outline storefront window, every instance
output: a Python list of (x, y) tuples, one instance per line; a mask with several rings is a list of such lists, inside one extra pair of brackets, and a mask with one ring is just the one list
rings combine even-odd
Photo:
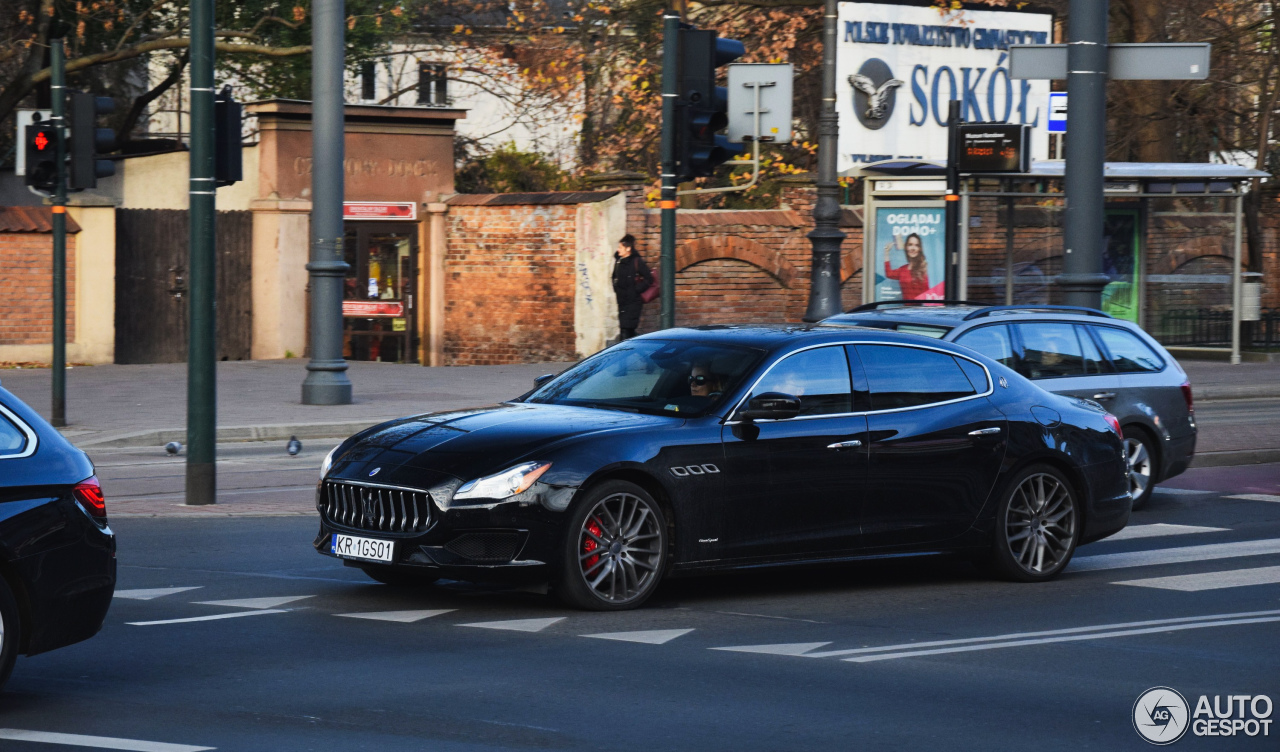
[(344, 256), (349, 268), (344, 284), (345, 357), (356, 360), (407, 362), (415, 359), (413, 318), (415, 314), (416, 271), (414, 264), (415, 243), (412, 231), (389, 225), (349, 224), (344, 240)]

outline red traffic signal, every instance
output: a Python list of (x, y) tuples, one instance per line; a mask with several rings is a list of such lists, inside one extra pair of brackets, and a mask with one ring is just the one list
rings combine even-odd
[(35, 146), (37, 151), (43, 152), (50, 143), (50, 140), (43, 131), (37, 131), (34, 141)]

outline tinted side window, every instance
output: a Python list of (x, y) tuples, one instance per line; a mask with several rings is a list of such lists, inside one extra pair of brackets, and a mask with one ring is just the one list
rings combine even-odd
[(959, 357), (954, 357), (954, 359), (968, 378), (974, 389), (979, 393), (985, 392), (990, 386), (986, 371), (983, 367), (972, 361)]
[(1109, 372), (1103, 358), (1094, 341), (1084, 326), (1076, 325), (1076, 332), (1083, 349), (1083, 360), (1086, 374), (1092, 375)]
[(1015, 359), (1009, 330), (1006, 324), (977, 328), (963, 334), (957, 338), (956, 342), (972, 349), (1012, 369), (1015, 365)]
[(20, 453), (26, 448), (27, 436), (4, 416), (0, 414), (0, 457)]
[(955, 359), (946, 353), (914, 348), (884, 345), (859, 345), (857, 349), (869, 384), (871, 408), (877, 410), (911, 407), (950, 400), (972, 395), (977, 393)]
[(799, 397), (801, 404), (800, 415), (820, 415), (852, 412), (850, 373), (843, 347), (831, 346), (804, 351), (790, 356), (775, 365), (752, 391), (752, 397), (768, 392), (779, 392)]
[(1131, 332), (1109, 327), (1094, 327), (1094, 331), (1098, 333), (1106, 349), (1110, 352), (1112, 365), (1121, 373), (1147, 372), (1159, 372), (1164, 366), (1163, 361), (1149, 346)]
[(1068, 323), (1037, 322), (1016, 325), (1023, 344), (1023, 368), (1029, 378), (1037, 379), (1085, 375), (1083, 351), (1074, 326)]

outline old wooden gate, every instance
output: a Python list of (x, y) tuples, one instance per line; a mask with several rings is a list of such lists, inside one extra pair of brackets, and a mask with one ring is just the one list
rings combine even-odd
[[(187, 354), (188, 246), (188, 212), (180, 210), (117, 210), (116, 215), (116, 284), (115, 357), (118, 364), (184, 362)], [(220, 360), (241, 360), (250, 358), (252, 327), (251, 257), (252, 251), (252, 217), (249, 211), (218, 212), (216, 220), (218, 356)]]

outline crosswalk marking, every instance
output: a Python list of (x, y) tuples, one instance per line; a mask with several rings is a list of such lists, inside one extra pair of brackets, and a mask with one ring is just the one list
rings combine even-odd
[(457, 626), (525, 632), (539, 632), (555, 623), (562, 621), (566, 617), (552, 617), (550, 618), (542, 618), (485, 622), (462, 624)]
[(693, 628), (685, 629), (657, 630), (604, 633), (581, 635), (583, 637), (648, 644), (662, 645), (695, 630)]
[(335, 616), (360, 619), (405, 623), (411, 623), (454, 611), (456, 609), (440, 609), (436, 610), (413, 610), (355, 613), (335, 614)]
[(189, 586), (187, 587), (178, 587), (143, 589), (121, 590), (116, 590), (113, 597), (117, 598), (135, 600), (149, 600), (181, 592), (197, 589), (201, 586)]
[(211, 747), (168, 743), (140, 740), (63, 733), (4, 728), (0, 728), (0, 738), (9, 740), (96, 748), (100, 749), (123, 750), (134, 752), (203, 752), (217, 748)]
[(1256, 501), (1271, 502), (1280, 502), (1280, 495), (1264, 494), (1254, 494), (1241, 494), (1226, 496), (1225, 498)]
[(198, 602), (195, 602), (201, 605), (210, 605), (226, 607), (257, 609), (270, 609), (314, 596), (308, 595), (301, 596), (269, 597)]
[(1178, 624), (1147, 628), (1042, 638), (1029, 640), (975, 644), (945, 648), (854, 656), (842, 660), (861, 663), (923, 656), (1029, 646), (1047, 644), (1132, 636), (1224, 626), (1280, 622), (1280, 616), (1243, 619), (1231, 619)]
[(140, 626), (146, 626), (201, 622), (270, 614), (287, 613), (287, 610), (269, 609), (261, 609), (203, 616), (139, 622), (128, 622), (127, 625)]
[(1218, 532), (1229, 530), (1228, 528), (1209, 527), (1160, 523), (1141, 525), (1131, 525), (1105, 539), (1110, 541), (1149, 538), (1199, 533)]
[(1280, 566), (1267, 567), (1192, 574), (1121, 581), (1112, 584), (1191, 592), (1268, 584), (1280, 583)]
[(1261, 617), (1280, 617), (1280, 610), (1263, 611), (1184, 617), (1123, 623), (1118, 623), (1040, 631), (911, 643), (819, 652), (814, 653), (806, 652), (802, 657), (815, 658), (833, 657), (926, 648), (984, 643), (1003, 643), (1009, 641), (1020, 641), (1036, 638), (1150, 627), (1162, 627), (1196, 622)]
[(1168, 564), (1273, 554), (1280, 553), (1280, 539), (1257, 540), (1149, 550), (1073, 558), (1067, 569), (1072, 572), (1092, 571)]
[(809, 643), (774, 644), (741, 646), (721, 647), (709, 648), (713, 650), (789, 656), (799, 656), (821, 647), (831, 644), (831, 642), (811, 642)]

